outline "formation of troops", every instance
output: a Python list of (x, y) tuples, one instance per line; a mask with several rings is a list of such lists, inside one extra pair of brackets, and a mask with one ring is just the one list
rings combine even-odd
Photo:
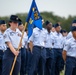
[(15, 65), (12, 75), (44, 75), (61, 75), (59, 74), (63, 71), (65, 72), (64, 75), (76, 75), (76, 20), (73, 20), (71, 26), (71, 31), (69, 33), (65, 30), (63, 30), (59, 23), (56, 23), (54, 26), (51, 22), (47, 21), (43, 22), (43, 20), (42, 19), (42, 24), (45, 24), (45, 28), (40, 29), (36, 27), (33, 30), (33, 32), (30, 38), (28, 40), (28, 31), (27, 29), (25, 30), (21, 45), (20, 44), (20, 48), (19, 46), (20, 51), (18, 51), (18, 48), (24, 27), (22, 22), (21, 19), (17, 18), (19, 17), (15, 15), (11, 15), (8, 23), (9, 27), (8, 29), (6, 23), (4, 20), (0, 20), (0, 75), (10, 75), (10, 73), (15, 56), (17, 56), (16, 64)]

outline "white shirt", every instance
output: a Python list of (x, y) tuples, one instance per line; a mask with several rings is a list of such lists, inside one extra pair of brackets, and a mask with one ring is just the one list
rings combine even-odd
[(0, 30), (0, 50), (6, 50), (6, 46), (3, 35)]
[(63, 38), (63, 49), (65, 45), (67, 40), (68, 40), (66, 36), (64, 37)]
[(17, 29), (15, 30), (17, 31), (14, 31), (9, 28), (5, 31), (4, 36), (5, 43), (6, 42), (11, 42), (11, 44), (12, 44), (14, 48), (18, 48), (20, 42), (21, 36), (22, 35), (20, 31)]
[(67, 51), (67, 56), (69, 56), (76, 57), (76, 41), (73, 37), (71, 38), (70, 39), (66, 41), (66, 43), (64, 47), (64, 50)]
[(72, 37), (73, 37), (72, 32), (70, 31), (67, 36), (66, 38), (69, 39)]
[(46, 35), (46, 37), (45, 48), (53, 48), (52, 41), (52, 37), (53, 35), (51, 31), (49, 34), (47, 30)]
[(54, 44), (53, 47), (54, 48), (63, 48), (63, 40), (64, 42), (63, 37), (61, 33), (54, 32), (52, 38), (52, 43)]
[(41, 30), (40, 29), (36, 27), (36, 28), (33, 29), (33, 32), (30, 38), (29, 37), (29, 41), (32, 41), (34, 46), (41, 46), (45, 47), (46, 36), (46, 32), (44, 28)]
[[(25, 39), (27, 36), (26, 32), (25, 31), (23, 36), (22, 43), (22, 48), (25, 47)], [(18, 33), (19, 31), (22, 36), (22, 32), (18, 29), (17, 28)]]
[(27, 49), (28, 40), (28, 36), (26, 32), (24, 34), (24, 38), (25, 48)]

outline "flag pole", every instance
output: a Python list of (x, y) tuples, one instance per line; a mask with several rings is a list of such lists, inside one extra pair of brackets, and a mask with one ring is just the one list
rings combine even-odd
[[(20, 45), (21, 45), (24, 34), (27, 24), (27, 23), (26, 21), (24, 28), (22, 32), (22, 34), (19, 45), (18, 46), (18, 51), (20, 51)], [(12, 75), (15, 65), (17, 58), (17, 56), (15, 56), (12, 66), (10, 73), (10, 75)]]

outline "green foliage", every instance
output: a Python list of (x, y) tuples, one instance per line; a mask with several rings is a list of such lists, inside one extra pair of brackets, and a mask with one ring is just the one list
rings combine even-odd
[[(70, 16), (69, 14), (68, 18), (62, 17), (56, 15), (55, 16), (53, 12), (41, 12), (41, 15), (42, 17), (45, 21), (48, 20), (54, 24), (58, 22), (60, 22), (63, 29), (67, 29), (65, 30), (70, 31), (70, 26), (73, 20), (76, 19), (76, 16)], [(27, 13), (19, 13), (15, 15), (19, 16), (19, 17), (22, 21), (24, 25), (27, 17)], [(7, 25), (8, 24), (9, 18), (9, 16), (5, 16), (7, 17), (0, 17), (0, 21), (2, 19), (6, 21)]]

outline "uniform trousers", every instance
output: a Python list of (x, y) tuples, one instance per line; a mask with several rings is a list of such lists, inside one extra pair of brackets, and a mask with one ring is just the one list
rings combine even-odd
[[(3, 60), (3, 64), (2, 71), (2, 75), (9, 75), (11, 70), (12, 66), (15, 56), (8, 47), (7, 49), (4, 53)], [(17, 58), (13, 72), (13, 74), (11, 75), (18, 75), (20, 71), (21, 63), (21, 54), (20, 52)]]
[(4, 54), (3, 50), (0, 50), (0, 75), (2, 74), (2, 64), (3, 54)]
[(33, 50), (31, 54), (31, 56), (29, 62), (30, 62), (29, 65), (28, 75), (38, 75), (36, 74), (40, 75), (44, 75), (45, 66), (46, 58), (46, 51), (44, 47), (36, 46), (35, 47), (34, 45)]
[(75, 57), (67, 56), (66, 61), (66, 66), (65, 71), (65, 75), (76, 75), (76, 58)]
[(55, 75), (60, 75), (60, 72), (63, 66), (64, 69), (64, 61), (62, 57), (62, 53), (63, 49), (53, 48), (54, 53), (54, 57), (55, 67), (54, 71), (55, 69)]
[(21, 47), (21, 64), (20, 75), (25, 75), (25, 74), (26, 66), (25, 68), (26, 62), (26, 50), (24, 46), (22, 49)]
[(55, 63), (54, 60), (54, 51), (52, 49), (48, 48), (46, 48), (46, 58), (45, 71), (45, 75), (54, 75), (55, 71), (54, 73), (54, 66), (55, 68), (54, 63)]

